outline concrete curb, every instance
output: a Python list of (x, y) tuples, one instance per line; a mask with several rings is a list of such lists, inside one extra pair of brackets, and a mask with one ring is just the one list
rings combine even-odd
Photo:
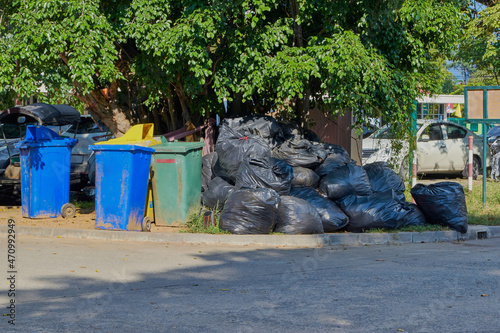
[[(319, 247), (331, 245), (364, 245), (439, 242), (446, 242), (472, 240), (487, 238), (500, 237), (500, 226), (470, 225), (467, 233), (463, 234), (453, 231), (407, 232), (385, 233), (346, 233), (315, 235), (224, 235), (177, 233), (156, 233), (128, 231), (95, 230), (68, 229), (15, 226), (15, 233), (19, 235), (27, 235), (47, 237), (59, 237), (119, 241), (127, 241), (194, 244), (217, 245), (228, 245), (243, 246), (247, 245), (264, 246), (311, 247)], [(8, 226), (0, 226), (0, 234), (8, 234)]]

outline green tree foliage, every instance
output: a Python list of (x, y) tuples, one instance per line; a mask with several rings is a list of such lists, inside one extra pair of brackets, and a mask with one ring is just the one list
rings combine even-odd
[(285, 117), (307, 122), (307, 112), (314, 104), (332, 115), (352, 110), (361, 123), (365, 117), (381, 117), (390, 122), (408, 123), (408, 111), (415, 97), (425, 91), (436, 91), (439, 85), (440, 68), (433, 61), (436, 55), (447, 56), (455, 46), (467, 1), (463, 0), (334, 0), (238, 0), (232, 1), (172, 0), (2, 0), (0, 47), (0, 89), (12, 91), (23, 97), (33, 94), (43, 83), (49, 93), (46, 100), (54, 101), (77, 99), (118, 134), (127, 130), (131, 123), (150, 121), (166, 125), (163, 129), (175, 129), (188, 120), (199, 123), (203, 117), (223, 112), (223, 100), (228, 101), (231, 114), (260, 113), (277, 110)]
[(476, 81), (481, 81), (486, 84), (491, 84), (500, 85), (500, 4), (496, 4), (477, 13), (475, 17), (467, 23), (464, 35), (457, 57), (467, 65), (471, 66), (477, 71), (474, 74)]

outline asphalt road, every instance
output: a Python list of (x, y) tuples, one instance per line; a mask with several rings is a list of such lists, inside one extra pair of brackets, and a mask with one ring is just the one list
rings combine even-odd
[[(458, 243), (433, 243), (347, 247), (341, 246), (311, 249), (185, 245), (177, 245), (21, 236), (16, 240), (15, 267), (15, 320), (17, 332), (402, 332), (498, 332), (500, 305), (500, 238)], [(4, 314), (9, 314), (8, 282), (0, 290), (0, 303)], [(7, 242), (2, 238), (0, 253), (4, 275), (8, 277)], [(8, 322), (11, 317), (3, 315), (0, 319), (0, 332), (16, 331)]]

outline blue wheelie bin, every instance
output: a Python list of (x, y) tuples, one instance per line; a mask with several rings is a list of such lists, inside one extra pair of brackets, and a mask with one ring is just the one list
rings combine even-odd
[(151, 160), (151, 155), (155, 151), (151, 148), (135, 145), (114, 145), (102, 144), (89, 146), (95, 153), (96, 160), (95, 201), (96, 216), (95, 229), (101, 229), (139, 231), (150, 231), (151, 225), (149, 218), (144, 216), (147, 194)]
[(69, 203), (70, 169), (71, 150), (78, 140), (60, 137), (57, 133), (44, 126), (27, 126), (25, 139), (15, 146), (20, 149), (22, 216), (29, 218), (53, 218), (61, 216), (66, 217), (73, 217), (76, 211), (75, 206)]

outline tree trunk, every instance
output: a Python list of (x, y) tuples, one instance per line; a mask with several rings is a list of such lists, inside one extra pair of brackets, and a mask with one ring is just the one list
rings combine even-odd
[(153, 108), (151, 111), (152, 111), (154, 122), (155, 132), (157, 133), (161, 133), (161, 127), (160, 118), (158, 113), (158, 109), (157, 108)]
[(168, 106), (168, 111), (170, 116), (171, 122), (171, 128), (168, 129), (171, 131), (172, 131), (176, 130), (178, 125), (176, 112), (174, 99), (172, 94), (170, 92), (167, 98)]
[(299, 15), (299, 6), (296, 0), (291, 0), (289, 1), (290, 5), (292, 18), (294, 19), (294, 45), (292, 46), (299, 47), (303, 47), (303, 39), (302, 26), (298, 24), (297, 24), (296, 20), (298, 15)]
[[(125, 115), (124, 110), (126, 107), (118, 105), (116, 102), (116, 92), (118, 89), (118, 83), (113, 83), (107, 97), (97, 88), (89, 94), (84, 95), (79, 92), (83, 91), (82, 86), (79, 82), (72, 81), (76, 91), (75, 96), (87, 106), (86, 108), (92, 116), (94, 116), (104, 123), (116, 137), (122, 136), (129, 129), (131, 124), (129, 119)], [(68, 57), (65, 53), (60, 53), (60, 57), (67, 66), (68, 63)]]
[(179, 101), (181, 105), (183, 121), (184, 126), (188, 121), (191, 121), (190, 112), (188, 105), (188, 100), (184, 93), (184, 92), (180, 78), (180, 76), (177, 76), (177, 84), (174, 88), (179, 99)]
[[(295, 114), (297, 118), (299, 124), (305, 128), (308, 128), (308, 124), (306, 120), (306, 113), (309, 108), (309, 102), (310, 88), (304, 94), (303, 100), (298, 97), (294, 98), (294, 106)], [(299, 5), (297, 0), (289, 0), (292, 18), (294, 19), (294, 26), (293, 24), (294, 32), (294, 46), (300, 48), (304, 47), (302, 26), (297, 23), (297, 18), (300, 12)]]

